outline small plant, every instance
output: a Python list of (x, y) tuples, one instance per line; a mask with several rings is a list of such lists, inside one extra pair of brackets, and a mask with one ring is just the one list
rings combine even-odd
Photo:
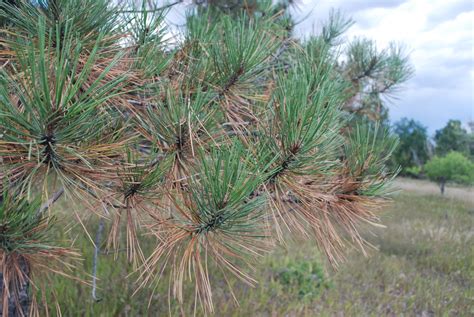
[(324, 274), (321, 264), (315, 261), (302, 260), (298, 261), (292, 261), (287, 264), (285, 268), (278, 271), (276, 277), (277, 281), (286, 288), (294, 289), (297, 290), (299, 297), (303, 299), (310, 299), (317, 295), (324, 289), (330, 287), (330, 284)]
[(474, 183), (474, 163), (467, 158), (462, 154), (458, 152), (451, 152), (446, 155), (447, 156), (441, 157), (436, 156), (427, 163), (424, 168), (429, 179), (438, 183), (440, 187), (441, 194), (444, 194), (446, 182), (450, 181), (463, 184), (470, 184)]

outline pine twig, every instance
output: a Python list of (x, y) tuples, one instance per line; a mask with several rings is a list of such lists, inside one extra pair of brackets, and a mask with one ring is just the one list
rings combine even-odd
[(37, 212), (37, 216), (40, 216), (47, 210), (62, 196), (64, 192), (64, 188), (62, 186), (59, 190), (54, 193), (52, 197), (39, 208)]
[(178, 0), (176, 1), (168, 4), (161, 7), (156, 8), (147, 10), (119, 10), (118, 13), (143, 13), (145, 12), (150, 13), (163, 11), (168, 9), (174, 6), (183, 2), (183, 0)]
[(98, 302), (101, 301), (101, 298), (98, 298), (96, 293), (97, 285), (97, 269), (98, 259), (100, 248), (100, 243), (102, 234), (104, 227), (104, 220), (105, 219), (101, 218), (100, 219), (95, 239), (94, 244), (94, 254), (93, 258), (92, 277), (92, 290), (91, 294), (94, 301)]

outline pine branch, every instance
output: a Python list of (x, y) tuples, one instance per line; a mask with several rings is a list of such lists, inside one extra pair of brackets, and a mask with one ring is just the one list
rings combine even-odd
[(127, 13), (147, 13), (160, 12), (168, 9), (178, 4), (183, 3), (183, 0), (179, 0), (172, 3), (170, 3), (161, 7), (147, 10), (118, 10), (117, 13), (122, 13), (120, 14)]
[(41, 206), (36, 213), (39, 218), (46, 210), (47, 210), (62, 196), (64, 192), (64, 188), (62, 187), (52, 195), (50, 199)]

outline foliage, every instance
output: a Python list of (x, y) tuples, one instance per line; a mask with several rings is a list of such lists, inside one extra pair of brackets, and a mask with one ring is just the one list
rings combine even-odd
[(462, 126), (460, 120), (449, 120), (445, 127), (441, 129), (436, 131), (435, 135), (436, 149), (436, 153), (441, 156), (447, 155), (449, 152), (454, 151), (462, 153), (465, 155), (469, 155), (469, 136), (466, 130)]
[(384, 186), (386, 179), (396, 175), (391, 173), (390, 169), (386, 165), (392, 155), (398, 144), (398, 139), (387, 130), (377, 124), (373, 126), (369, 124), (361, 127), (356, 127), (355, 131), (349, 135), (349, 141), (345, 147), (345, 157), (347, 157), (346, 168), (351, 179), (356, 180), (362, 184), (357, 190), (359, 194), (370, 196), (379, 196), (385, 193), (386, 186)]
[(470, 184), (474, 183), (474, 163), (472, 162), (461, 153), (452, 151), (443, 157), (436, 156), (428, 162), (426, 164), (424, 168), (428, 178), (434, 181), (451, 181), (466, 184)]
[(423, 126), (418, 122), (412, 119), (404, 118), (394, 124), (394, 133), (398, 135), (399, 141), (399, 145), (394, 153), (393, 159), (396, 163), (404, 168), (417, 167), (424, 165), (429, 158), (428, 145), (428, 139), (426, 127)]
[(3, 3), (0, 7), (0, 16), (14, 26), (16, 32), (20, 32), (24, 35), (37, 36), (37, 24), (39, 19), (44, 19), (47, 33), (53, 36), (49, 39), (54, 42), (57, 38), (55, 34), (60, 33), (62, 37), (68, 33), (67, 28), (72, 28), (76, 34), (81, 40), (81, 44), (87, 46), (95, 44), (97, 37), (106, 34), (108, 38), (102, 41), (110, 43), (114, 43), (110, 40), (118, 35), (117, 30), (119, 16), (116, 11), (116, 8), (109, 6), (109, 1), (103, 0), (81, 0), (77, 1), (63, 0), (49, 0), (27, 1), (20, 0), (15, 3)]
[[(9, 296), (14, 296), (20, 299), (20, 294), (24, 284), (29, 284), (32, 278), (38, 276), (43, 279), (52, 273), (67, 275), (65, 271), (70, 270), (72, 266), (67, 261), (72, 258), (77, 257), (77, 253), (66, 248), (56, 246), (48, 234), (52, 227), (52, 219), (47, 217), (40, 213), (40, 199), (34, 199), (31, 203), (23, 198), (18, 198), (12, 193), (4, 191), (0, 201), (0, 261), (1, 269), (0, 273), (3, 283), (1, 289), (2, 315), (6, 316), (10, 313), (17, 311), (19, 316), (22, 308), (7, 304)], [(30, 312), (38, 314), (37, 298), (33, 295)], [(44, 290), (44, 284), (40, 284), (41, 280), (32, 286), (36, 289), (40, 288)], [(53, 295), (56, 290), (52, 290)]]
[[(18, 0), (4, 0), (4, 2), (12, 6), (14, 6), (18, 4), (19, 4), (20, 1)], [(0, 27), (4, 26), (8, 21), (8, 19), (6, 19), (0, 16)]]
[(359, 38), (349, 43), (346, 49), (345, 59), (339, 66), (341, 73), (348, 84), (346, 91), (348, 98), (344, 106), (346, 110), (357, 118), (368, 118), (375, 121), (386, 121), (388, 118), (388, 109), (385, 104), (386, 101), (394, 97), (396, 93), (402, 86), (413, 74), (413, 70), (408, 61), (408, 57), (404, 52), (403, 48), (393, 43), (387, 48), (382, 50), (378, 50), (374, 41), (363, 38)]
[(407, 167), (403, 169), (402, 168), (403, 174), (404, 174), (410, 177), (417, 178), (421, 176), (422, 171), (422, 167), (418, 166), (415, 166), (411, 167)]
[[(378, 124), (353, 123), (347, 115), (348, 109), (368, 87), (375, 87), (377, 97), (392, 91), (408, 78), (410, 71), (406, 57), (395, 47), (378, 53), (370, 42), (362, 41), (350, 45), (348, 62), (339, 65), (340, 36), (350, 23), (333, 13), (322, 31), (303, 43), (291, 40), (286, 5), (273, 6), (270, 1), (259, 2), (259, 12), (242, 8), (231, 14), (205, 6), (188, 14), (186, 28), (172, 45), (166, 44), (166, 10), (134, 5), (111, 6), (107, 1), (81, 0), (81, 6), (72, 0), (44, 1), (34, 5), (24, 2), (17, 8), (1, 3), (0, 16), (8, 22), (1, 39), (0, 100), (0, 159), (1, 193), (14, 191), (18, 200), (27, 202), (36, 196), (46, 202), (52, 193), (64, 190), (69, 203), (79, 202), (83, 211), (76, 216), (79, 223), (90, 217), (101, 217), (110, 222), (107, 244), (118, 258), (118, 250), (125, 249), (139, 287), (157, 288), (164, 271), (171, 271), (169, 295), (181, 305), (185, 302), (190, 289), (194, 289), (195, 306), (201, 304), (206, 314), (214, 310), (209, 267), (222, 273), (224, 282), (232, 275), (252, 286), (257, 280), (248, 272), (256, 260), (269, 251), (276, 241), (283, 242), (291, 235), (312, 239), (335, 266), (342, 260), (345, 247), (352, 242), (363, 249), (366, 242), (356, 229), (360, 223), (378, 224), (377, 212), (387, 197), (387, 186), (397, 171), (386, 167), (398, 140)], [(152, 239), (155, 248), (146, 252), (141, 246), (145, 239)], [(34, 209), (22, 210), (28, 220)]]
[(324, 275), (323, 270), (320, 264), (316, 262), (314, 263), (302, 260), (304, 261), (292, 262), (286, 263), (286, 267), (277, 272), (276, 279), (281, 284), (287, 289), (295, 289), (301, 299), (311, 300), (313, 298), (319, 293), (330, 286)]
[[(1, 122), (4, 132), (0, 147), (0, 156), (7, 160), (10, 170), (15, 173), (7, 176), (14, 181), (21, 179), (22, 189), (30, 191), (31, 186), (39, 180), (45, 180), (49, 172), (53, 170), (65, 187), (77, 182), (92, 184), (98, 176), (91, 166), (102, 166), (101, 171), (108, 169), (100, 163), (104, 157), (110, 157), (114, 149), (113, 145), (119, 132), (107, 112), (97, 106), (107, 104), (118, 92), (125, 77), (118, 74), (105, 83), (103, 82), (117, 62), (116, 57), (98, 73), (92, 73), (94, 66), (101, 61), (98, 52), (100, 40), (105, 36), (101, 34), (87, 58), (81, 55), (82, 44), (68, 32), (61, 42), (61, 46), (47, 38), (45, 20), (41, 18), (38, 22), (38, 34), (37, 41), (20, 37), (8, 44), (16, 51), (15, 73), (2, 72), (2, 80), (6, 83), (0, 87), (2, 97)], [(25, 74), (21, 81), (16, 81), (15, 74)], [(73, 80), (68, 79), (72, 72), (77, 77)], [(61, 34), (57, 31), (55, 38), (60, 38)]]

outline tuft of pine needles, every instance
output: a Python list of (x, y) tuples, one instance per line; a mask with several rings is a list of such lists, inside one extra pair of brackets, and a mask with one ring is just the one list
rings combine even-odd
[[(41, 281), (47, 278), (49, 274), (59, 274), (64, 276), (71, 277), (68, 273), (72, 268), (71, 260), (79, 257), (78, 253), (72, 249), (56, 246), (48, 236), (48, 232), (52, 227), (53, 219), (39, 213), (41, 202), (39, 198), (29, 201), (23, 198), (16, 198), (13, 194), (5, 191), (0, 202), (0, 272), (3, 283), (1, 288), (2, 316), (8, 316), (9, 312), (16, 311), (18, 315), (38, 314), (37, 300), (35, 294), (37, 288), (46, 291), (45, 286)], [(32, 303), (29, 311), (23, 311), (19, 301), (25, 301), (26, 292), (25, 285), (29, 285), (34, 289), (31, 293), (32, 298), (26, 300)], [(41, 277), (35, 283), (34, 280), (37, 276)]]

